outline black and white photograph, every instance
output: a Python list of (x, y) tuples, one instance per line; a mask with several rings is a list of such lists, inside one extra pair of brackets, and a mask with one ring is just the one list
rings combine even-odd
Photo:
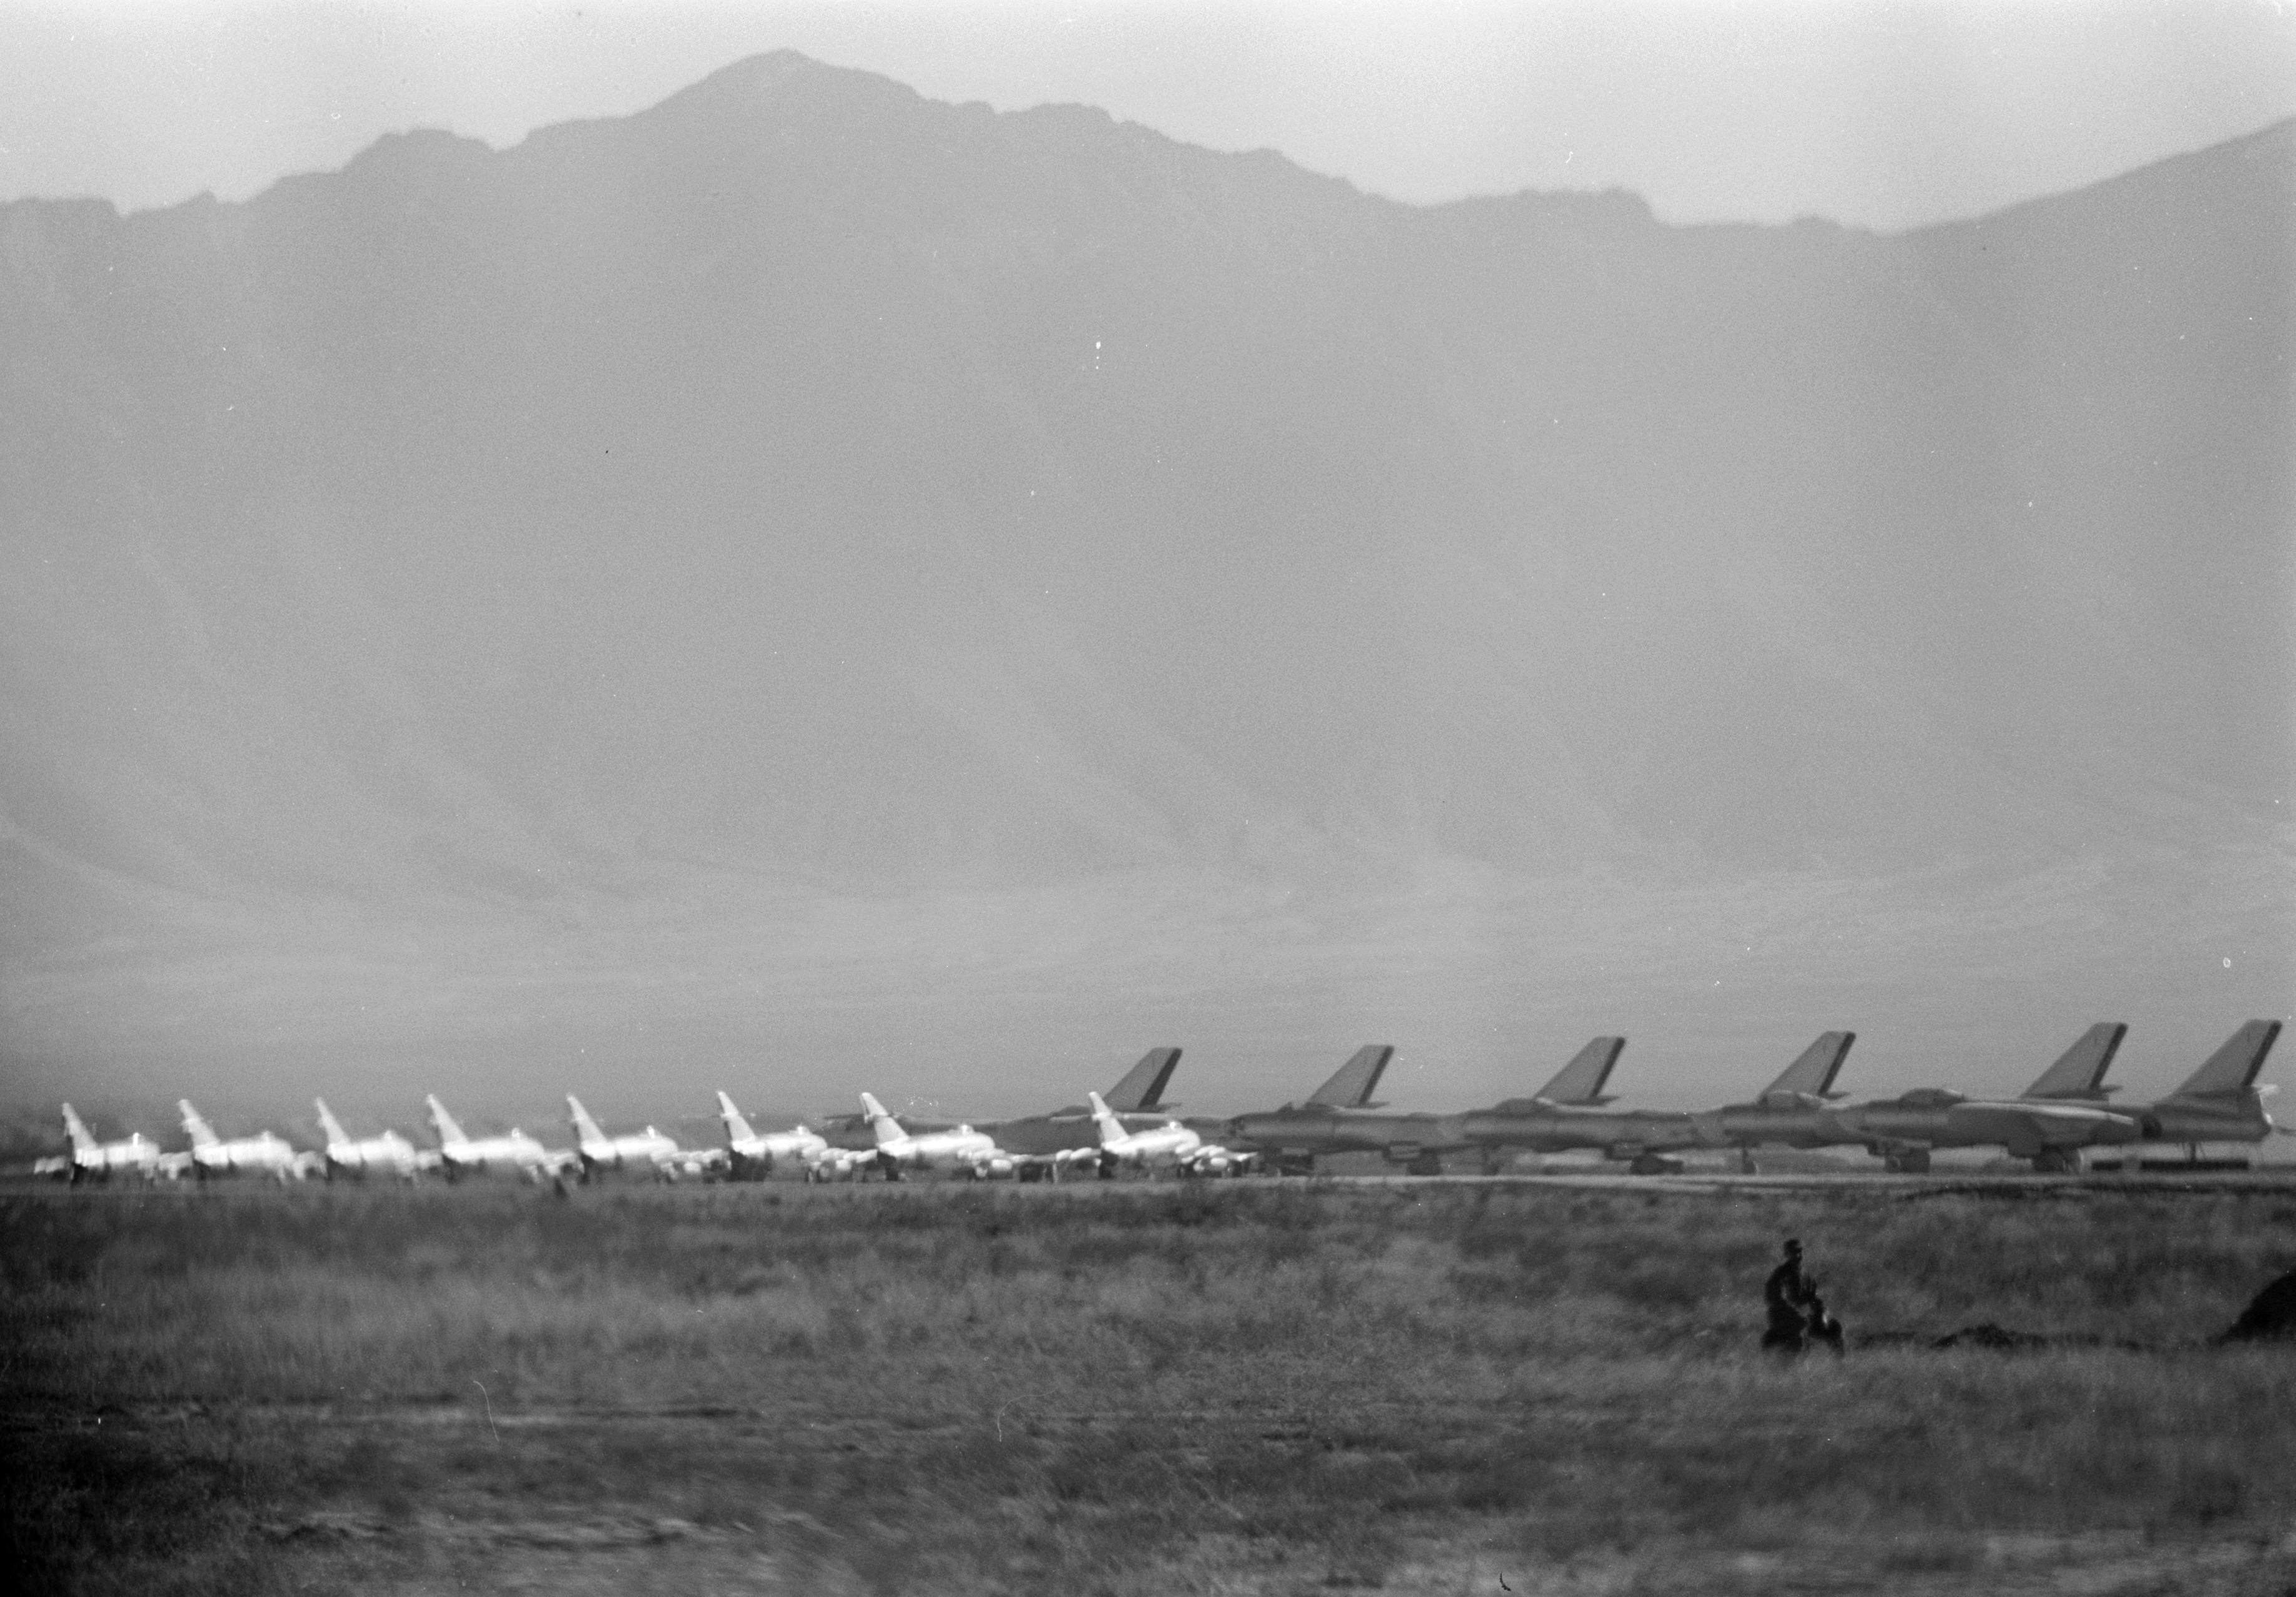
[(2296, 1009), (2296, 8), (2283, 0), (0, 0), (0, 1585), (76, 1597), (509, 1592), (987, 1597), (2296, 1593), (2296, 1119), (2281, 1030)]

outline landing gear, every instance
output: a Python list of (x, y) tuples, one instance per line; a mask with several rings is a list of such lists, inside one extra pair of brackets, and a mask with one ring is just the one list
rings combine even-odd
[(1641, 1175), (1672, 1175), (1680, 1174), (1685, 1167), (1680, 1159), (1647, 1152), (1636, 1156), (1628, 1166), (1631, 1174)]
[(2036, 1154), (2031, 1161), (2036, 1173), (2059, 1175), (2077, 1174), (2081, 1169), (2078, 1154), (2070, 1151), (2057, 1149), (2044, 1149)]
[(1410, 1160), (1406, 1167), (1407, 1174), (1423, 1176), (1442, 1175), (1443, 1169), (1439, 1156), (1432, 1153), (1423, 1153)]
[(1891, 1151), (1883, 1155), (1885, 1169), (1894, 1174), (1927, 1174), (1931, 1168), (1931, 1157), (1928, 1149), (1906, 1149)]
[(1742, 1174), (1751, 1175), (1759, 1173), (1751, 1148), (1742, 1148), (1740, 1153), (1739, 1166)]

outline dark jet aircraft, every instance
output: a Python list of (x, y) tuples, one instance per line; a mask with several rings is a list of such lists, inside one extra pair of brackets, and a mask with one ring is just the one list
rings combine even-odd
[(1439, 1117), (1426, 1113), (1383, 1115), (1371, 1112), (1384, 1106), (1371, 1096), (1396, 1051), (1392, 1045), (1374, 1044), (1359, 1049), (1337, 1073), (1302, 1102), (1233, 1118), (1219, 1133), (1227, 1143), (1270, 1159), (1280, 1174), (1310, 1174), (1317, 1156), (1349, 1152), (1378, 1152), (1414, 1174), (1439, 1174), (1441, 1152), (1468, 1146), (1460, 1133), (1461, 1116)]
[(2105, 1108), (2098, 1084), (2127, 1032), (2126, 1025), (2115, 1022), (2094, 1025), (2017, 1100), (1972, 1099), (1948, 1089), (1923, 1087), (1892, 1099), (1814, 1110), (1814, 1142), (1795, 1144), (1863, 1144), (1895, 1172), (1925, 1172), (1935, 1148), (1998, 1146), (2042, 1172), (2068, 1172), (2079, 1168), (2080, 1149), (2137, 1142), (2143, 1134), (2136, 1113)]
[[(2114, 1105), (2118, 1112), (2136, 1118), (2144, 1141), (2185, 1144), (2195, 1151), (2203, 1142), (2259, 1142), (2277, 1129), (2284, 1134), (2296, 1134), (2289, 1127), (2276, 1127), (2263, 1108), (2263, 1099), (2276, 1089), (2253, 1085), (2283, 1027), (2279, 1020), (2247, 1021), (2169, 1097), (2148, 1105)], [(2097, 1108), (2113, 1089), (2102, 1085), (2102, 1068), (2082, 1093), (2066, 1093), (2064, 1096), (2082, 1099)]]
[(1704, 1146), (1738, 1147), (1742, 1167), (1752, 1168), (1751, 1150), (1764, 1145), (1808, 1148), (1821, 1145), (1828, 1139), (1819, 1113), (1841, 1095), (1832, 1086), (1857, 1038), (1854, 1031), (1824, 1032), (1751, 1102), (1730, 1105), (1695, 1117), (1700, 1140)]
[(1694, 1145), (1699, 1141), (1693, 1117), (1687, 1112), (1611, 1110), (1602, 1090), (1626, 1044), (1624, 1037), (1601, 1036), (1593, 1039), (1547, 1085), (1529, 1098), (1513, 1099), (1464, 1116), (1461, 1133), (1467, 1142), (1484, 1150), (1484, 1171), (1495, 1174), (1513, 1149), (1546, 1152), (1588, 1149), (1602, 1150), (1610, 1158), (1628, 1161), (1638, 1174), (1669, 1168), (1655, 1150)]

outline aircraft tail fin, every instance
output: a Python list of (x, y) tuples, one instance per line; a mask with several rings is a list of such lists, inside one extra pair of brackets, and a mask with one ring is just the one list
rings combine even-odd
[(90, 1152), (94, 1151), (98, 1144), (71, 1105), (67, 1102), (62, 1105), (63, 1119), (70, 1140), (76, 1152)]
[(865, 1115), (868, 1118), (878, 1144), (882, 1146), (902, 1139), (906, 1134), (898, 1123), (871, 1093), (864, 1092), (859, 1094)]
[(754, 1140), (755, 1134), (750, 1125), (735, 1105), (727, 1093), (721, 1090), (717, 1093), (721, 1118), (729, 1140), (738, 1142)]
[(1121, 1121), (1097, 1093), (1090, 1093), (1088, 1097), (1102, 1146), (1105, 1147), (1124, 1138), (1126, 1132)]
[(575, 1096), (568, 1094), (566, 1100), (570, 1108), (570, 1118), (579, 1142), (594, 1142), (606, 1141), (604, 1134), (587, 1110)]
[(318, 1123), (327, 1143), (348, 1142), (349, 1139), (322, 1098), (314, 1098)]
[(1308, 1104), (1322, 1108), (1370, 1108), (1372, 1095), (1396, 1051), (1394, 1045), (1371, 1044), (1359, 1049), (1342, 1068), (1305, 1101)]
[(1184, 1050), (1178, 1047), (1161, 1047), (1150, 1050), (1105, 1096), (1105, 1102), (1118, 1112), (1147, 1112), (1162, 1107), (1162, 1094)]
[(1831, 1031), (1822, 1034), (1765, 1090), (1764, 1098), (1775, 1095), (1831, 1097), (1831, 1086), (1854, 1043), (1857, 1034), (1847, 1031)]
[(1616, 1036), (1596, 1036), (1587, 1044), (1534, 1096), (1556, 1104), (1599, 1105), (1611, 1101), (1602, 1091), (1625, 1045), (1626, 1038)]
[(196, 1147), (212, 1146), (219, 1140), (212, 1129), (188, 1100), (179, 1100), (179, 1109), (184, 1127)]
[(2177, 1098), (2234, 1097), (2252, 1085), (2282, 1028), (2281, 1021), (2255, 1020), (2246, 1022), (2171, 1094)]
[(467, 1141), (462, 1129), (436, 1095), (426, 1095), (426, 1103), (430, 1118), (442, 1146)]
[(2025, 1098), (2091, 1100), (2103, 1096), (2109, 1090), (2102, 1085), (2103, 1077), (2129, 1028), (2124, 1022), (2103, 1022), (2092, 1026), (2021, 1095)]

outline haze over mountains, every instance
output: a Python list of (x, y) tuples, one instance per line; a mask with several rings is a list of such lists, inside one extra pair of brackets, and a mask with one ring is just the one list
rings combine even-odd
[(20, 1080), (165, 1099), (188, 1088), (390, 1103), (444, 1080), (503, 1102), (570, 1086), (610, 1107), (750, 1079), (745, 1097), (795, 1107), (873, 1080), (1005, 1109), (1067, 1101), (1155, 1042), (1191, 1044), (1191, 1103), (1264, 1099), (1375, 1030), (1454, 1107), (1608, 1028), (1650, 1037), (1633, 1091), (1751, 1089), (1823, 1026), (1863, 1029), (1872, 1077), (2018, 1087), (2101, 1006), (2182, 1048), (2285, 1007), (2296, 964), (2287, 803), (2296, 740), (2296, 516), (2290, 367), (2296, 123), (1981, 220), (1886, 238), (1830, 226), (1667, 228), (1630, 195), (1526, 195), (1413, 209), (1262, 155), (1214, 155), (1074, 106), (996, 116), (783, 53), (739, 63), (638, 117), (547, 128), (511, 151), (416, 133), (255, 199), (119, 217), (100, 201), (0, 207), (1, 826), (5, 1056)]

